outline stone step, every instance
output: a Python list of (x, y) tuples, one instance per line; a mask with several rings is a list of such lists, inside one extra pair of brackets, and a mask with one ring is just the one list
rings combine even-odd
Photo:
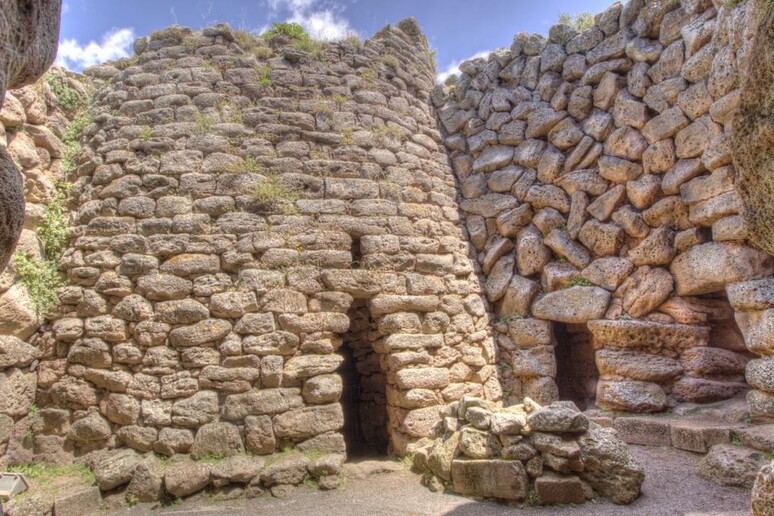
[(774, 424), (769, 424), (765, 425), (758, 425), (737, 430), (735, 433), (740, 439), (742, 445), (757, 450), (768, 453), (774, 452)]

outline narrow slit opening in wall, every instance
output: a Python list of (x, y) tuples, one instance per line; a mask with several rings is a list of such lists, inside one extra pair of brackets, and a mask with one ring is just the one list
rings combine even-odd
[(386, 377), (381, 365), (381, 355), (374, 351), (372, 343), (378, 334), (375, 323), (370, 315), (366, 300), (357, 299), (349, 311), (350, 329), (343, 337), (339, 353), (345, 358), (339, 370), (343, 384), (341, 403), (344, 415), (344, 425), (343, 432), (349, 460), (387, 456), (389, 442), (386, 397)]
[(572, 324), (554, 323), (553, 329), (556, 342), (555, 349), (555, 355), (557, 367), (556, 382), (561, 400), (573, 401), (581, 411), (595, 407), (596, 389), (599, 376), (591, 341), (591, 334), (584, 324)]
[(360, 245), (360, 239), (356, 237), (353, 237), (351, 246), (352, 264), (352, 269), (358, 269), (362, 268), (362, 253)]

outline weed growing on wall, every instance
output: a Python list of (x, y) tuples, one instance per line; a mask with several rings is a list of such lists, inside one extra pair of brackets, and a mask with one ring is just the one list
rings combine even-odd
[(48, 259), (52, 261), (56, 261), (61, 257), (65, 250), (69, 239), (69, 232), (66, 221), (66, 215), (67, 211), (65, 207), (67, 191), (73, 186), (68, 183), (60, 183), (53, 198), (46, 208), (42, 221), (39, 226), (37, 233), (44, 245), (45, 252)]
[(58, 270), (56, 262), (49, 260), (36, 260), (25, 253), (17, 252), (14, 256), (14, 264), (16, 268), (16, 273), (18, 278), (26, 288), (38, 314), (47, 316), (59, 303), (57, 289), (66, 285)]
[(285, 184), (281, 183), (277, 177), (270, 177), (254, 186), (252, 193), (252, 198), (265, 209), (274, 209), (281, 206), (286, 206), (294, 202), (299, 199), (299, 194), (297, 190)]
[(62, 140), (65, 146), (63, 161), (64, 169), (66, 173), (72, 172), (75, 168), (77, 162), (77, 158), (81, 151), (81, 145), (79, 141), (81, 134), (86, 127), (92, 123), (91, 113), (85, 112), (79, 115), (71, 121), (64, 133)]
[(57, 100), (58, 106), (66, 112), (75, 112), (85, 107), (87, 103), (87, 98), (80, 92), (69, 84), (66, 78), (50, 73), (45, 73), (44, 79), (51, 89)]

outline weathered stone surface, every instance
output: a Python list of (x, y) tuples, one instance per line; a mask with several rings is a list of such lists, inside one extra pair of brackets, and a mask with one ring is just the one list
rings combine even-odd
[(510, 500), (522, 500), (527, 496), (528, 482), (528, 477), (523, 465), (517, 461), (493, 460), (467, 460), (457, 459), (452, 461), (451, 466), (454, 492), (464, 495), (477, 496)]
[(614, 410), (621, 410), (633, 412), (655, 412), (664, 409), (667, 401), (665, 393), (657, 384), (639, 381), (600, 381), (597, 388), (597, 402), (599, 406)]
[(294, 409), (275, 416), (273, 420), (273, 428), (276, 436), (282, 438), (307, 438), (330, 431), (340, 430), (344, 424), (344, 419), (341, 405), (337, 404), (323, 405)]
[(202, 490), (210, 484), (211, 480), (210, 472), (211, 468), (210, 464), (202, 462), (195, 462), (188, 460), (171, 463), (164, 473), (164, 482), (166, 490), (172, 495), (178, 497), (184, 497)]
[(760, 251), (747, 247), (729, 243), (708, 243), (696, 246), (677, 256), (671, 265), (670, 269), (675, 278), (677, 295), (698, 295), (717, 291), (722, 289), (728, 284), (757, 279), (774, 273), (774, 262), (771, 257)]
[(642, 468), (630, 454), (626, 446), (613, 429), (603, 427), (591, 422), (587, 433), (579, 436), (578, 441), (585, 470), (578, 475), (584, 480), (590, 484), (595, 490), (615, 503), (622, 504), (630, 503), (639, 496), (641, 487), (644, 480), (644, 472)]
[(542, 408), (528, 415), (527, 422), (532, 430), (544, 432), (569, 433), (579, 433), (587, 431), (589, 427), (589, 421), (585, 416), (575, 408), (557, 404), (553, 404)]
[[(622, 351), (610, 349), (597, 350), (595, 356), (597, 367), (601, 375), (608, 375), (613, 376), (618, 375), (635, 380), (654, 382), (663, 382), (679, 376), (684, 371), (679, 361), (664, 356), (628, 351)], [(695, 348), (689, 352), (706, 348)]]
[(94, 463), (93, 468), (98, 486), (104, 491), (111, 490), (115, 488), (128, 483), (132, 478), (135, 468), (142, 458), (136, 451), (127, 449), (108, 452), (98, 458)]
[(774, 464), (770, 464), (760, 469), (756, 477), (752, 491), (752, 512), (753, 516), (763, 516), (770, 513), (774, 507)]
[(577, 286), (553, 292), (547, 294), (533, 303), (531, 312), (538, 318), (568, 323), (584, 323), (590, 320), (601, 318), (607, 309), (610, 299), (609, 291), (596, 287), (585, 287)]
[(752, 487), (759, 469), (767, 464), (765, 457), (759, 452), (740, 447), (727, 444), (719, 444), (712, 447), (709, 452), (698, 464), (696, 470), (700, 476), (717, 484), (750, 488)]
[(669, 355), (676, 356), (682, 350), (707, 345), (709, 341), (709, 328), (676, 324), (664, 324), (644, 321), (628, 320), (597, 320), (588, 322), (588, 328), (593, 336), (595, 349), (606, 348), (630, 349), (647, 351), (654, 354), (664, 352)]
[(200, 427), (197, 431), (191, 451), (191, 457), (196, 460), (209, 456), (220, 457), (227, 457), (244, 452), (244, 446), (238, 428), (230, 423), (209, 423)]

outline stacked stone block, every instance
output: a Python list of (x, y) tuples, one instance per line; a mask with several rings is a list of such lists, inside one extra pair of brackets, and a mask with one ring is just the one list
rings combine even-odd
[(538, 503), (542, 505), (579, 504), (600, 495), (618, 504), (629, 504), (638, 497), (644, 477), (642, 468), (630, 455), (626, 446), (613, 430), (589, 421), (572, 402), (556, 402), (543, 408), (527, 397), (524, 403), (503, 408), (485, 400), (465, 397), (459, 401), (449, 404), (445, 411), (444, 430), (437, 439), (418, 442), (413, 460), (416, 469), (423, 472), (423, 482), (432, 489), (452, 491), (463, 495), (490, 498), (510, 503)]
[[(495, 309), (505, 392), (549, 402), (558, 396), (551, 324), (634, 323), (636, 339), (677, 338), (662, 345), (671, 357), (651, 366), (650, 386), (622, 402), (610, 402), (610, 383), (634, 380), (628, 360), (610, 360), (607, 342), (598, 341), (597, 366), (606, 378), (598, 386), (597, 402), (601, 407), (637, 411), (647, 404), (657, 411), (681, 401), (706, 402), (733, 396), (742, 389), (739, 364), (748, 358), (728, 315), (716, 316), (728, 305), (724, 298), (725, 285), (772, 276), (774, 264), (770, 256), (750, 245), (737, 191), (730, 139), (740, 92), (738, 83), (750, 64), (752, 43), (763, 11), (758, 2), (730, 4), (688, 1), (648, 2), (633, 0), (624, 5), (617, 3), (596, 17), (593, 26), (581, 32), (563, 24), (552, 27), (547, 37), (518, 33), (510, 48), (497, 49), (487, 58), (463, 62), (460, 75), (435, 88), (432, 97), (460, 187), (466, 228), (485, 277), (484, 291)], [(688, 331), (702, 336), (686, 358), (675, 332)], [(654, 395), (663, 400), (653, 406), (648, 399)]]
[(414, 21), (387, 28), (361, 46), (346, 42), (324, 45), (322, 55), (310, 55), (281, 37), (241, 49), (229, 27), (217, 26), (198, 33), (175, 26), (136, 42), (136, 58), (94, 68), (87, 73), (106, 84), (97, 93), (71, 195), (77, 206), (71, 244), (60, 264), (70, 283), (61, 293), (62, 306), (41, 340), (46, 350), (37, 374), (41, 424), (28, 448), (37, 461), (64, 461), (95, 450), (129, 447), (139, 453), (188, 454), (194, 459), (237, 454), (269, 455), (293, 448), (303, 452), (344, 454), (341, 346), (352, 348), (359, 376), (361, 415), (372, 439), (389, 437), (390, 451), (402, 454), (410, 443), (430, 434), (440, 420), (441, 407), (468, 394), (499, 401), (501, 393), (488, 311), (459, 223), (455, 184), (427, 99), (434, 75), (425, 42)]
[(727, 287), (728, 296), (736, 312), (736, 320), (744, 335), (745, 341), (750, 351), (755, 354), (755, 359), (748, 361), (745, 374), (748, 384), (754, 389), (746, 394), (751, 416), (755, 421), (774, 421), (774, 281), (768, 279), (755, 281), (733, 284)]

